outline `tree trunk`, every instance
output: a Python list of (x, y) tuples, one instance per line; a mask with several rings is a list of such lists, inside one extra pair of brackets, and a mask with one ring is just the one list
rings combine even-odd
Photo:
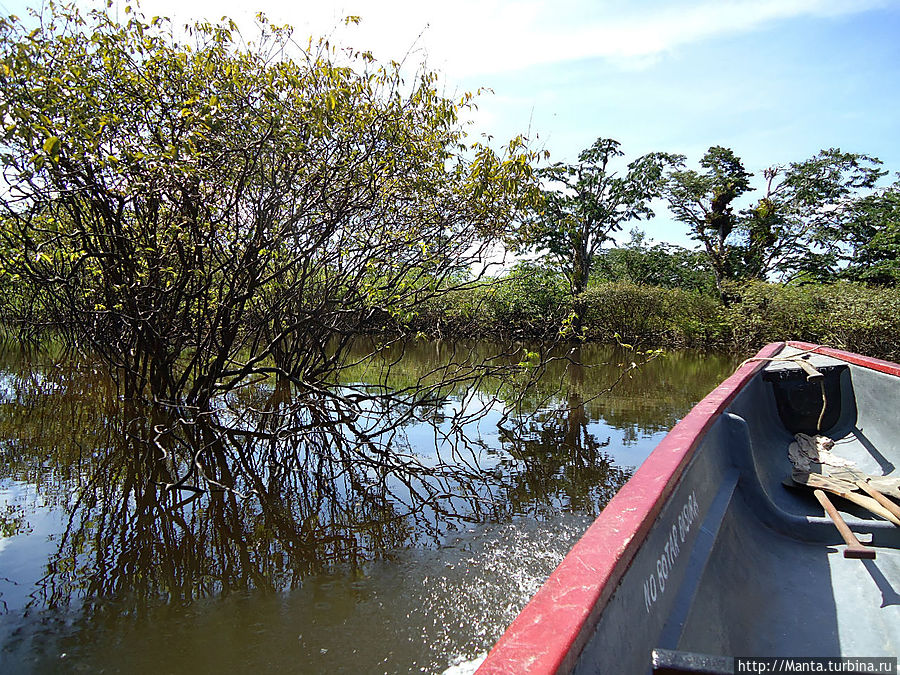
[(577, 252), (573, 262), (572, 275), (570, 281), (570, 289), (572, 296), (573, 312), (571, 326), (575, 336), (581, 339), (586, 309), (583, 294), (586, 290), (590, 268), (590, 260), (583, 245)]

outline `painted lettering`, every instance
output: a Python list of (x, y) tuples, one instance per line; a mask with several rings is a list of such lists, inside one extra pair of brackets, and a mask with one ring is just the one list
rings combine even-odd
[(655, 568), (655, 573), (651, 572), (643, 583), (643, 592), (646, 612), (650, 612), (652, 606), (665, 590), (666, 583), (676, 564), (680, 551), (680, 545), (684, 543), (693, 525), (699, 514), (699, 504), (693, 491), (678, 512), (661, 552), (656, 559)]

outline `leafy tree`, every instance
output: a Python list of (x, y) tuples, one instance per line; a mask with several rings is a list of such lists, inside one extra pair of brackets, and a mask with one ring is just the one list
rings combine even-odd
[(678, 170), (669, 173), (666, 195), (675, 218), (690, 225), (692, 236), (702, 242), (716, 277), (717, 288), (724, 299), (723, 283), (727, 281), (770, 278), (774, 276), (785, 282), (797, 278), (814, 279), (833, 278), (848, 238), (848, 224), (854, 215), (851, 205), (858, 191), (872, 188), (883, 173), (876, 158), (834, 149), (824, 150), (808, 160), (767, 168), (762, 172), (765, 184), (753, 207), (735, 214), (734, 202), (751, 191), (750, 174), (746, 172), (740, 159), (729, 149), (716, 146), (709, 149), (699, 164), (707, 171)]
[(853, 279), (886, 286), (896, 286), (900, 281), (900, 179), (891, 186), (862, 198), (854, 202), (850, 221), (847, 226), (850, 248), (848, 265), (842, 272), (842, 276)]
[(557, 163), (538, 172), (546, 187), (540, 204), (520, 232), (519, 247), (541, 251), (565, 276), (575, 303), (574, 325), (577, 330), (581, 320), (578, 297), (585, 290), (595, 257), (605, 242), (627, 222), (653, 216), (649, 203), (660, 194), (666, 166), (678, 161), (678, 157), (662, 153), (650, 153), (631, 162), (623, 175), (612, 166), (617, 158), (624, 156), (617, 141), (599, 137), (593, 145), (580, 153), (576, 164)]
[(885, 172), (879, 170), (880, 160), (861, 154), (843, 152), (839, 149), (827, 149), (805, 161), (767, 168), (763, 173), (766, 183), (763, 194), (754, 207), (744, 212), (740, 228), (744, 246), (743, 275), (747, 278), (765, 278), (773, 274), (784, 282), (799, 278), (820, 280), (834, 278), (850, 237), (849, 226), (855, 215), (852, 203), (859, 190), (871, 189)]
[[(0, 229), (3, 287), (19, 289), (5, 308), (5, 318), (26, 332), (57, 331), (68, 343), (89, 348), (113, 369), (128, 401), (156, 403), (145, 441), (171, 461), (172, 476), (157, 479), (169, 487), (223, 472), (224, 432), (240, 453), (240, 438), (260, 435), (259, 425), (239, 431), (236, 417), (221, 412), (229, 396), (250, 382), (275, 375), (303, 408), (299, 429), (333, 429), (336, 436), (366, 444), (402, 417), (397, 395), (335, 387), (355, 334), (407, 320), (432, 297), (453, 290), (491, 242), (506, 234), (529, 197), (532, 155), (517, 138), (503, 155), (467, 139), (460, 115), (473, 102), (469, 94), (453, 101), (440, 94), (435, 74), (424, 71), (406, 77), (397, 63), (379, 64), (369, 53), (338, 49), (324, 40), (299, 47), (288, 27), (273, 26), (260, 16), (260, 39), (246, 42), (233, 22), (195, 24), (179, 39), (163, 19), (130, 14), (121, 24), (102, 12), (50, 4), (33, 30), (14, 17), (0, 19), (0, 156), (7, 184)], [(477, 376), (477, 363), (445, 371), (461, 379)]]
[(684, 289), (710, 293), (715, 292), (715, 279), (707, 257), (702, 251), (692, 251), (676, 245), (665, 243), (652, 243), (641, 230), (634, 228), (629, 241), (622, 246), (605, 250), (597, 257), (591, 277), (592, 281), (629, 281), (635, 284)]
[(483, 145), (467, 148), (473, 160), (457, 153), (466, 138), (458, 120), (461, 104), (438, 94), (435, 74), (422, 72), (406, 87), (397, 64), (380, 66), (365, 52), (339, 52), (325, 41), (303, 50), (292, 41), (290, 29), (262, 22), (263, 36), (259, 45), (243, 46), (234, 23), (195, 25), (190, 43), (178, 43), (159, 18), (146, 22), (136, 14), (120, 25), (98, 10), (83, 16), (76, 8), (54, 8), (34, 32), (13, 17), (0, 22), (0, 104), (2, 159), (11, 197), (4, 202), (3, 240), (13, 253), (4, 269), (30, 289), (18, 321), (31, 326), (48, 321), (72, 341), (91, 346), (124, 376), (129, 396), (149, 387), (154, 398), (204, 404), (212, 394), (259, 371), (273, 356), (278, 374), (302, 383), (324, 378), (334, 363), (322, 346), (334, 336), (348, 336), (374, 321), (405, 316), (478, 257), (481, 247), (509, 226), (530, 171), (527, 153), (514, 141), (505, 160)]
[(737, 225), (737, 216), (734, 212), (733, 202), (750, 189), (750, 179), (752, 175), (745, 170), (742, 162), (731, 149), (713, 145), (699, 162), (703, 172), (680, 169), (669, 172), (664, 191), (670, 209), (677, 220), (689, 225), (691, 237), (702, 243), (713, 271), (717, 290), (723, 296), (723, 283), (735, 276), (734, 254), (728, 240)]

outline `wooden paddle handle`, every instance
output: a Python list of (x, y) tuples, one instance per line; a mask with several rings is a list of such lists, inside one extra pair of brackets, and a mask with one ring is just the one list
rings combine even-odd
[[(871, 497), (853, 492), (833, 491), (833, 493), (866, 509), (872, 513), (900, 527), (900, 520), (890, 511), (886, 509), (876, 500)], [(823, 488), (826, 492), (831, 491), (824, 487)]]
[(807, 361), (802, 359), (799, 359), (795, 362), (804, 370), (807, 375), (807, 380), (810, 381), (824, 379), (824, 374), (819, 371)]
[[(900, 507), (892, 501), (886, 497), (879, 491), (870, 485), (867, 481), (861, 480), (856, 480), (856, 486), (873, 498), (900, 521)], [(900, 525), (900, 523), (892, 521), (896, 525)]]
[(882, 505), (874, 498), (850, 491), (854, 489), (861, 489), (852, 481), (840, 479), (832, 479), (816, 473), (807, 473), (794, 471), (792, 475), (793, 481), (813, 489), (817, 488), (836, 495), (854, 503), (900, 527), (900, 518)]
[(876, 551), (861, 544), (844, 521), (825, 493), (822, 490), (816, 489), (814, 495), (831, 519), (844, 540), (847, 546), (843, 554), (845, 558), (872, 559), (876, 558)]

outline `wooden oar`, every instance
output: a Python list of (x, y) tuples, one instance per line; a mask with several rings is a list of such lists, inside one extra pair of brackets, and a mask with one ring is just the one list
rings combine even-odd
[(867, 483), (869, 487), (878, 491), (882, 496), (900, 499), (900, 478), (889, 476), (872, 476), (852, 467), (823, 467), (824, 471), (816, 471), (831, 478), (853, 482), (860, 481)]
[(898, 519), (900, 519), (900, 507), (864, 480), (856, 480), (855, 483), (858, 488), (865, 492), (874, 499)]
[(827, 477), (820, 474), (794, 471), (791, 476), (795, 482), (816, 489), (820, 489), (834, 494), (854, 503), (897, 526), (900, 526), (900, 518), (885, 507), (875, 499), (871, 497), (855, 493), (856, 485), (849, 481)]
[(876, 559), (876, 550), (865, 546), (857, 539), (824, 492), (820, 489), (814, 489), (814, 495), (832, 521), (844, 540), (846, 545), (843, 555), (845, 558), (862, 559)]

